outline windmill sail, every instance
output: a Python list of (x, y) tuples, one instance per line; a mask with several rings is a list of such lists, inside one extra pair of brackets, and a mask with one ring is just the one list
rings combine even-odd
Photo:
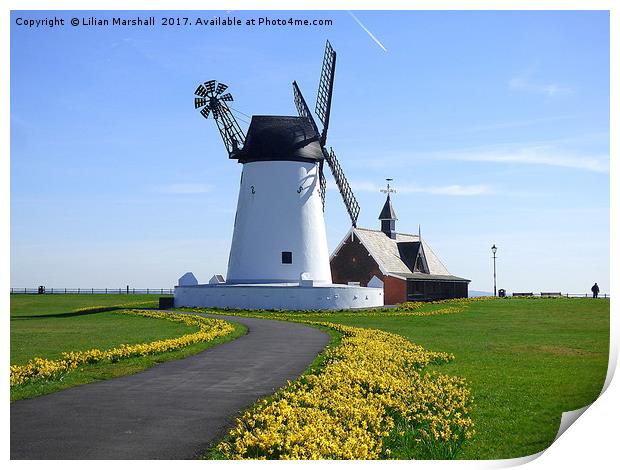
[(219, 117), (217, 121), (218, 127), (222, 136), (223, 140), (231, 158), (234, 158), (234, 153), (241, 149), (245, 140), (245, 136), (234, 116), (227, 105), (223, 101), (219, 101), (217, 108)]
[(352, 225), (356, 227), (358, 217), (360, 211), (360, 207), (357, 201), (335, 154), (331, 147), (329, 153), (324, 149), (324, 154), (331, 170), (348, 212), (352, 221)]
[(315, 110), (316, 114), (323, 125), (323, 129), (321, 135), (321, 145), (325, 145), (329, 124), (333, 87), (334, 83), (336, 60), (336, 53), (329, 42), (327, 40), (324, 56), (316, 103)]
[(319, 165), (319, 179), (320, 187), (319, 185), (320, 194), (323, 206), (323, 211), (325, 210), (326, 188), (326, 180), (323, 169), (324, 163), (324, 161), (321, 161)]
[[(299, 116), (307, 118), (312, 125), (317, 137), (320, 135), (316, 123), (304, 98), (295, 80), (293, 83), (293, 88), (294, 100)], [(326, 187), (326, 181), (323, 170), (323, 162), (321, 161), (319, 168), (319, 186), (320, 194), (324, 210), (325, 207)], [(325, 150), (322, 143), (321, 145), (323, 153), (325, 154)]]
[[(336, 53), (327, 40), (315, 111), (324, 127), (320, 133), (310, 110), (296, 82), (293, 83), (294, 100), (299, 116), (307, 118), (313, 127), (319, 140), (324, 158), (328, 163), (354, 227), (356, 226), (360, 210), (360, 207), (346, 178), (335, 154), (332, 149), (328, 152), (325, 146), (329, 122), (336, 63)], [(319, 169), (320, 192), (324, 209), (326, 193), (326, 181), (323, 168), (323, 161), (321, 161)]]
[(298, 112), (299, 116), (308, 118), (312, 125), (318, 137), (319, 134), (318, 128), (315, 121), (305, 100), (295, 80), (293, 84), (294, 102)]
[(333, 149), (328, 152), (325, 147), (329, 125), (336, 64), (336, 53), (328, 40), (326, 44), (318, 90), (315, 109), (316, 114), (323, 125), (323, 129), (320, 136), (320, 143), (322, 147), (323, 153), (333, 175), (344, 202), (346, 208), (350, 216), (353, 225), (355, 228), (360, 211), (360, 207), (346, 178)]

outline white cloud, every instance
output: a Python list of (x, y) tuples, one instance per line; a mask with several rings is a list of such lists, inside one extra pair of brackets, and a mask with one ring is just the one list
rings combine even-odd
[(577, 116), (571, 115), (563, 115), (559, 116), (552, 116), (515, 121), (499, 122), (468, 127), (463, 127), (457, 130), (457, 132), (463, 133), (487, 131), (490, 130), (506, 129), (522, 127), (528, 127), (551, 122), (573, 119)]
[(544, 94), (550, 97), (569, 94), (573, 93), (573, 88), (557, 83), (545, 83), (533, 80), (529, 76), (529, 74), (525, 74), (513, 78), (509, 80), (508, 85), (511, 90), (524, 91)]
[(609, 172), (609, 155), (576, 155), (561, 151), (549, 146), (534, 146), (511, 150), (489, 150), (458, 152), (443, 155), (439, 158), (454, 160), (487, 162), (506, 163), (517, 163), (552, 166), (584, 170), (596, 172)]
[(213, 190), (213, 186), (208, 184), (192, 183), (177, 183), (173, 184), (169, 184), (156, 187), (157, 192), (160, 192), (168, 194), (199, 194), (211, 192)]
[(391, 174), (399, 169), (409, 168), (414, 161), (429, 161), (446, 160), (501, 163), (517, 163), (530, 166), (537, 165), (603, 173), (610, 173), (610, 157), (607, 150), (603, 150), (599, 153), (577, 150), (593, 143), (599, 148), (604, 148), (609, 141), (609, 135), (604, 133), (585, 136), (575, 136), (570, 138), (531, 142), (516, 142), (497, 145), (488, 145), (441, 151), (415, 152), (392, 152), (380, 159), (363, 155), (352, 161), (350, 165), (358, 168), (380, 170), (389, 169)]
[(456, 185), (438, 186), (423, 188), (409, 188), (405, 187), (400, 191), (405, 193), (410, 192), (424, 192), (439, 195), (462, 196), (474, 196), (494, 193), (488, 185)]

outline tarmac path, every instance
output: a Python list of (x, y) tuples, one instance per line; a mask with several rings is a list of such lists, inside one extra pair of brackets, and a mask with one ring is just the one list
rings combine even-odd
[(75, 387), (36, 398), (18, 401), (10, 405), (11, 427), (11, 459), (188, 459), (196, 457), (231, 427), (238, 412), (299, 376), (328, 343), (329, 337), (325, 332), (305, 325), (279, 321), (219, 315), (215, 317), (240, 323), (249, 327), (246, 335), (183, 359), (166, 362), (136, 374)]

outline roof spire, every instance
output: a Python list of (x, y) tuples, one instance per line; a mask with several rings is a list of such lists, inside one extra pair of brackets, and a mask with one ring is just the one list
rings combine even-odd
[(422, 225), (418, 224), (418, 233), (419, 241), (421, 241), (421, 226)]
[(380, 191), (387, 194), (387, 198), (385, 203), (378, 218), (381, 220), (381, 231), (385, 233), (389, 237), (396, 240), (395, 221), (397, 220), (397, 216), (392, 206), (390, 197), (390, 193), (395, 193), (396, 191), (390, 186), (390, 182), (393, 181), (392, 178), (386, 178), (387, 184), (387, 188)]

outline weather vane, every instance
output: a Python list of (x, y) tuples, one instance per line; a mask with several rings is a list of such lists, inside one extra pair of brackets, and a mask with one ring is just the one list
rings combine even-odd
[(395, 193), (396, 191), (395, 189), (391, 188), (390, 183), (390, 182), (394, 180), (391, 178), (386, 178), (387, 184), (387, 189), (383, 189), (379, 190), (383, 193), (387, 193), (389, 196), (389, 193)]

